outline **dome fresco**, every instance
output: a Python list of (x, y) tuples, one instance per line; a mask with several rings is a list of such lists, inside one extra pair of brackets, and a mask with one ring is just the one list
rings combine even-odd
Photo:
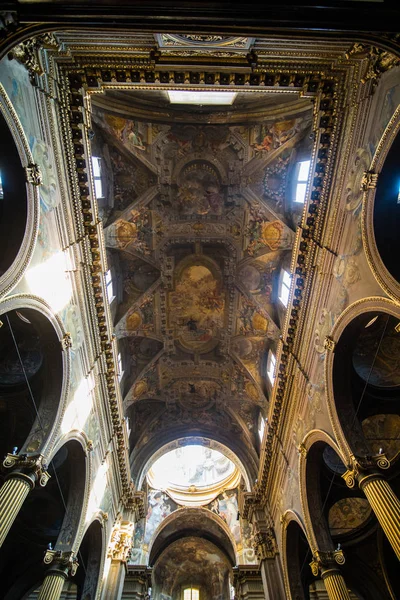
[(153, 483), (162, 489), (181, 487), (191, 488), (193, 486), (197, 488), (203, 488), (221, 483), (234, 472), (236, 467), (231, 461), (220, 452), (198, 445), (190, 445), (170, 451), (158, 459), (153, 465), (151, 469), (151, 476)]

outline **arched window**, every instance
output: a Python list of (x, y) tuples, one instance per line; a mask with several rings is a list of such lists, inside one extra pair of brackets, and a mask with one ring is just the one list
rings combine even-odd
[(189, 587), (184, 589), (183, 594), (183, 600), (200, 600), (200, 596), (198, 588)]

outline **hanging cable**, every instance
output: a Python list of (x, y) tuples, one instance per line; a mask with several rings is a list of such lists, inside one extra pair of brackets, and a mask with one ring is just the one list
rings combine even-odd
[[(365, 383), (351, 423), (350, 430), (353, 427), (362, 404), (375, 364), (383, 339), (385, 335), (389, 320), (390, 316), (391, 315), (387, 315), (387, 319), (378, 343), (371, 366), (369, 370), (367, 378), (365, 381)], [(337, 474), (338, 473), (334, 472), (330, 481), (326, 496), (322, 505), (321, 512), (318, 522), (319, 524), (323, 518), (325, 507), (329, 498), (332, 487)], [(301, 576), (307, 560), (310, 553), (310, 548), (308, 548), (307, 552), (300, 570), (300, 576)], [(336, 463), (335, 468), (337, 468), (342, 461), (336, 454)]]
[[(8, 323), (9, 328), (14, 344), (18, 358), (29, 392), (40, 428), (44, 433), (44, 429), (40, 417), (35, 399), (26, 372), (14, 333), (9, 318), (8, 314), (6, 314), (6, 319)], [(67, 512), (67, 505), (65, 499), (56, 470), (53, 460), (49, 464), (52, 468), (65, 512)], [(78, 554), (80, 561), (86, 577), (87, 571), (86, 566), (83, 560), (80, 550), (78, 550)]]

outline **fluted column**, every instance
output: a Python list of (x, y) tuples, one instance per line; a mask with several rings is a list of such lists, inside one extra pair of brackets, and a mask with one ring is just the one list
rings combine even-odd
[(400, 560), (400, 502), (387, 481), (377, 468), (386, 469), (390, 468), (390, 463), (384, 454), (367, 459), (360, 459), (352, 456), (352, 468), (347, 470), (343, 476), (349, 488), (355, 487), (356, 481), (360, 488), (368, 499), (369, 503), (399, 560)]
[(320, 574), (325, 586), (328, 596), (330, 600), (351, 600), (345, 581), (339, 569), (339, 564), (344, 564), (345, 560), (343, 553), (340, 549), (332, 552), (324, 552), (316, 551), (313, 555), (313, 560), (310, 564), (314, 576), (318, 576)]
[(62, 592), (65, 581), (71, 576), (74, 576), (79, 565), (75, 557), (72, 552), (65, 552), (52, 550), (48, 550), (45, 555), (44, 560), (45, 564), (50, 565), (49, 569), (41, 587), (38, 600), (59, 600)]
[(4, 468), (13, 470), (7, 476), (6, 480), (0, 490), (0, 546), (2, 545), (29, 492), (35, 487), (35, 483), (39, 480), (39, 485), (45, 486), (50, 476), (46, 471), (47, 467), (43, 461), (43, 456), (39, 455), (32, 456), (8, 454), (3, 462)]

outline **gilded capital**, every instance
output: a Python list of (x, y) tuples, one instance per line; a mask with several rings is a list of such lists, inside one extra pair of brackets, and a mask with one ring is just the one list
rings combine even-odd
[(79, 565), (77, 559), (72, 551), (47, 550), (44, 557), (44, 564), (49, 565), (51, 570), (59, 570), (63, 571), (65, 575), (70, 576), (74, 576), (76, 572)]
[(346, 471), (342, 476), (349, 488), (353, 488), (357, 482), (361, 486), (364, 479), (374, 476), (379, 476), (378, 468), (379, 469), (385, 470), (390, 468), (390, 462), (384, 453), (382, 453), (377, 455), (368, 457), (361, 457), (351, 456), (351, 463)]
[(134, 524), (129, 521), (125, 521), (121, 520), (116, 523), (112, 532), (107, 554), (110, 559), (123, 562), (128, 560), (130, 554), (134, 529)]
[(11, 469), (11, 473), (7, 477), (22, 475), (21, 476), (33, 477), (35, 482), (39, 482), (40, 486), (44, 488), (51, 476), (47, 471), (47, 465), (44, 461), (44, 457), (41, 454), (29, 456), (25, 454), (12, 454), (8, 453), (3, 462), (3, 467), (7, 469)]
[(271, 527), (263, 531), (257, 531), (254, 536), (253, 541), (253, 547), (255, 551), (257, 558), (260, 560), (270, 559), (275, 557), (278, 552), (277, 544), (274, 531)]
[(310, 565), (313, 575), (317, 577), (321, 571), (321, 574), (328, 569), (336, 568), (337, 565), (343, 565), (345, 562), (345, 558), (342, 550), (339, 548), (333, 551), (323, 552), (325, 551), (316, 551), (313, 555), (313, 559), (310, 563)]

